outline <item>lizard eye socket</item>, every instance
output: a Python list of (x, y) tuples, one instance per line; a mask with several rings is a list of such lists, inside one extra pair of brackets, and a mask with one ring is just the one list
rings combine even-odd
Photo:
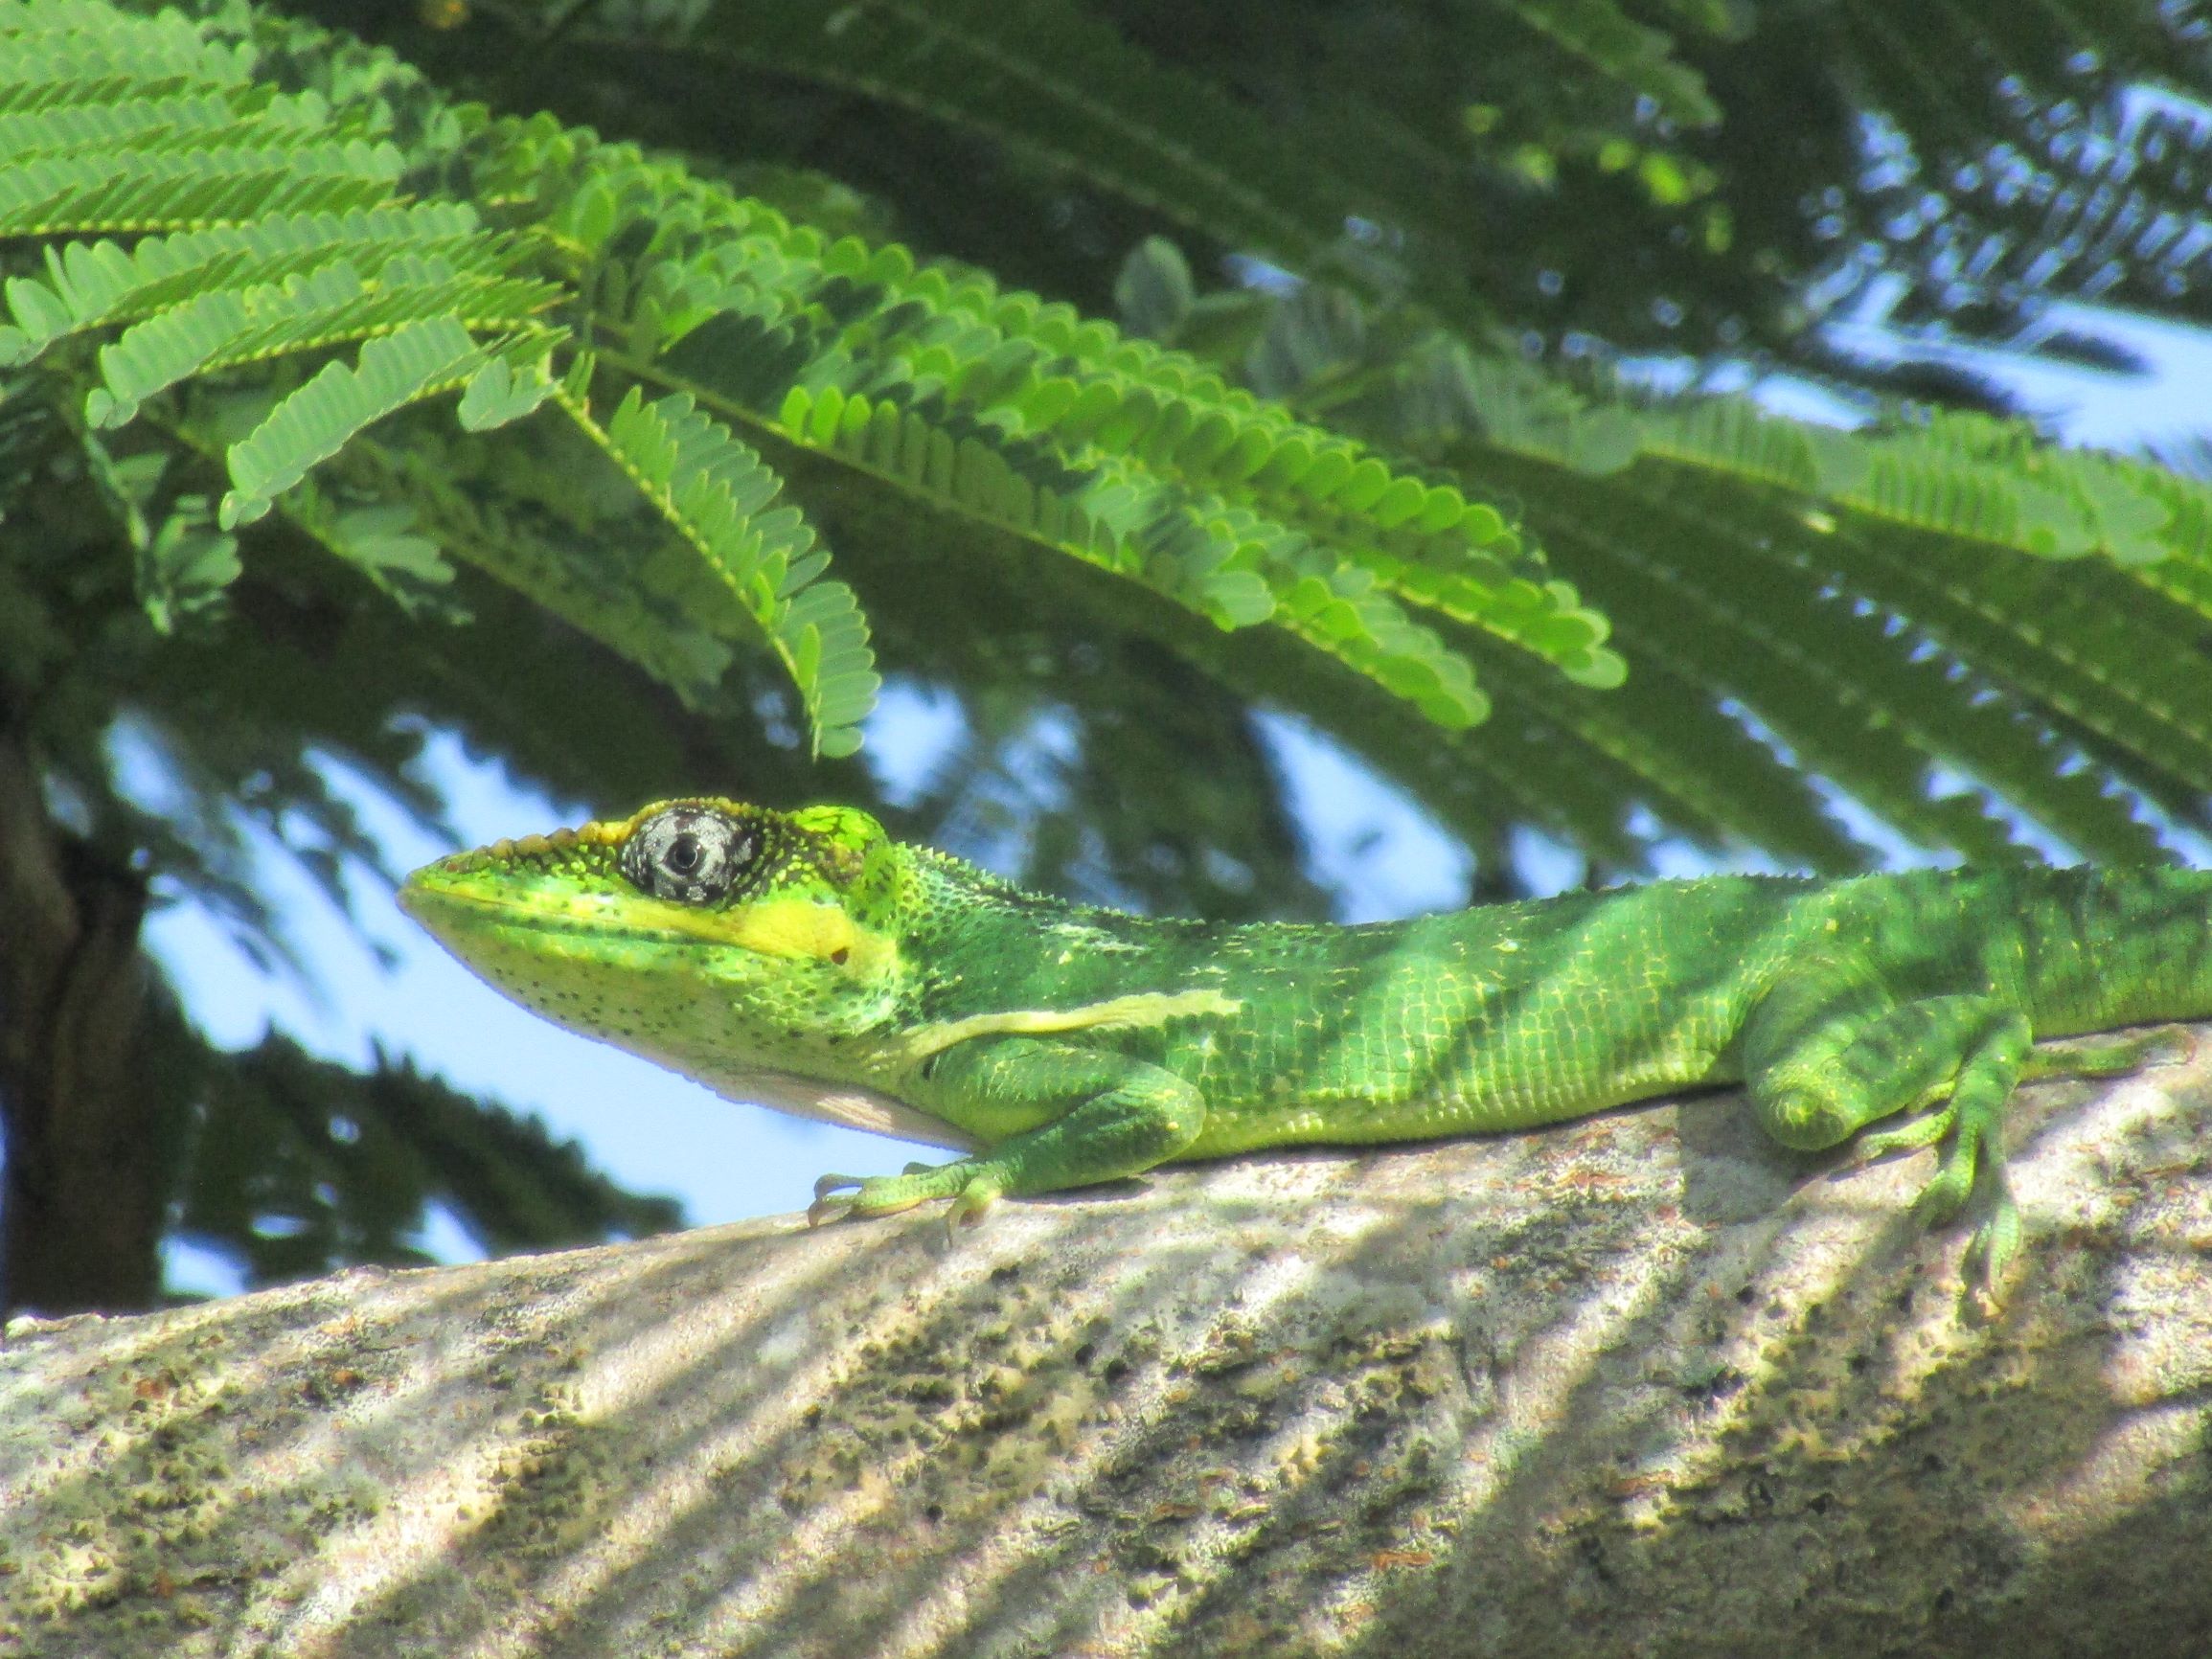
[(633, 831), (618, 855), (620, 872), (633, 885), (654, 898), (703, 906), (720, 901), (755, 863), (760, 850), (758, 837), (749, 829), (722, 814), (702, 807), (673, 807), (647, 820)]

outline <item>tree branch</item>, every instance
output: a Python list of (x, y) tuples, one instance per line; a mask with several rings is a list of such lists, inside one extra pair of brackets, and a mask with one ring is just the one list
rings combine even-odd
[(1065, 1200), (1009, 1203), (949, 1244), (933, 1216), (805, 1232), (788, 1217), (595, 1250), (414, 1273), (363, 1272), (160, 1315), (12, 1325), (0, 1370), (0, 1654), (565, 1655), (1551, 1654), (2198, 1654), (2212, 1619), (2212, 1053), (2109, 1085), (2046, 1084), (2024, 1092), (2012, 1129), (2028, 1244), (1993, 1316), (1961, 1300), (1959, 1234), (1926, 1235), (1907, 1213), (1931, 1156), (1812, 1166), (1765, 1146), (1733, 1094), (1618, 1114), (1545, 1132), (1399, 1150), (1254, 1157)]

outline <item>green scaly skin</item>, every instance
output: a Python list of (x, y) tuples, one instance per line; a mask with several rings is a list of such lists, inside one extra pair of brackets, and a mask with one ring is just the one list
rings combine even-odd
[(1684, 1087), (1743, 1083), (1764, 1129), (1790, 1148), (1829, 1148), (1885, 1118), (1922, 1113), (1860, 1142), (1866, 1154), (1946, 1142), (1921, 1207), (1931, 1221), (1953, 1216), (1980, 1182), (1990, 1194), (1974, 1251), (1993, 1276), (2017, 1246), (2019, 1221), (2002, 1182), (1996, 1133), (2013, 1087), (2027, 1077), (2127, 1071), (2144, 1060), (2151, 1038), (2062, 1057), (2033, 1050), (2035, 1040), (2212, 1014), (2212, 874), (2156, 868), (1927, 872), (1836, 880), (1722, 876), (1498, 905), (1380, 925), (1223, 924), (1143, 919), (1026, 893), (939, 852), (894, 843), (867, 814), (833, 807), (788, 812), (705, 799), (653, 804), (627, 820), (496, 844), (416, 871), (400, 895), (405, 907), (487, 981), (550, 1019), (665, 1063), (731, 1096), (958, 1147), (971, 1155), (892, 1178), (825, 1177), (810, 1215), (883, 1216), (938, 1197), (969, 1221), (994, 1200), (1131, 1176), (1163, 1163), (1285, 1146), (1404, 1141), (1544, 1125)]

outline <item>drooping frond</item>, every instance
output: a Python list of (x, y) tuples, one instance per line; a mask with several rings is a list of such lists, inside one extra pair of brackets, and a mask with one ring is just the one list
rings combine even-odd
[(1036, 0), (1015, 7), (984, 0), (918, 4), (910, 0), (871, 0), (842, 9), (832, 29), (810, 0), (718, 7), (689, 17), (647, 6), (612, 7), (594, 20), (603, 27), (652, 36), (682, 28), (688, 50), (724, 53), (734, 60), (852, 89), (987, 133), (1058, 165), (1089, 175), (1207, 236), (1301, 260), (1316, 257), (1339, 237), (1353, 193), (1334, 168), (1320, 172), (1292, 159), (1266, 120), (1203, 80), (1165, 70), (1129, 47), (1109, 25), (1065, 0)]
[(672, 526), (698, 552), (700, 578), (678, 596), (687, 614), (711, 616), (717, 605), (733, 606), (759, 626), (802, 690), (819, 754), (849, 755), (860, 746), (859, 722), (871, 709), (879, 684), (857, 606), (847, 585), (821, 578), (830, 561), (800, 511), (788, 506), (770, 511), (782, 483), (748, 447), (681, 393), (648, 403), (634, 387), (604, 427), (601, 440)]
[(1508, 11), (1525, 25), (1550, 40), (1575, 59), (1653, 102), (1667, 118), (1682, 125), (1702, 126), (1718, 123), (1722, 112), (1707, 92), (1699, 74), (1674, 58), (1670, 35), (1631, 18), (1608, 0), (1509, 0)]
[[(1410, 281), (1428, 302), (1473, 329), (1488, 318), (1469, 290), (1468, 271), (1511, 256), (1466, 195), (1471, 171), (1495, 172), (1518, 189), (1549, 183), (1563, 155), (1585, 166), (1624, 148), (1664, 216), (1705, 188), (1664, 131), (1712, 125), (1718, 110), (1699, 75), (1676, 51), (1678, 37), (1728, 37), (1744, 30), (1735, 8), (1702, 3), (1669, 8), (1664, 23), (1620, 0), (1515, 0), (1480, 8), (1379, 9), (1342, 20), (1345, 34), (1373, 34), (1376, 56), (1400, 62), (1423, 108), (1405, 112), (1397, 97), (1360, 96), (1325, 72), (1311, 84), (1268, 73), (1281, 26), (1263, 7), (1210, 12), (1207, 32), (1142, 24), (1067, 0), (860, 0), (827, 13), (808, 0), (735, 0), (683, 7), (620, 0), (590, 9), (587, 39), (658, 43), (694, 73), (794, 79), (911, 113), (935, 126), (990, 140), (1040, 175), (1070, 178), (1217, 244), (1380, 292)], [(1242, 64), (1232, 85), (1176, 62), (1187, 37), (1218, 29), (1217, 49)], [(1412, 231), (1380, 262), (1360, 238), (1378, 226)], [(1433, 77), (1418, 65), (1425, 49), (1440, 55)]]
[(1902, 324), (1947, 323), (1970, 337), (2013, 336), (2025, 324), (2035, 345), (2066, 332), (2060, 303), (2092, 301), (2203, 319), (2212, 288), (2212, 130), (2201, 97), (2205, 66), (2201, 23), (2172, 8), (2017, 8), (1997, 0), (1964, 0), (1889, 14), (1868, 8), (1840, 12), (1841, 48), (1860, 55), (1878, 115), (1864, 124), (1861, 188), (1836, 238), (1843, 281), (1824, 285), (1831, 307), (1854, 305), (1878, 271), (1889, 292), (1883, 307)]
[(2151, 565), (2185, 549), (2171, 527), (2186, 486), (2164, 471), (2116, 457), (2057, 449), (2024, 425), (1975, 415), (1932, 413), (1917, 420), (1847, 435), (1764, 416), (1746, 401), (1721, 399), (1649, 418), (1641, 423), (1640, 451), (1769, 483), (1886, 521), (2042, 557), (2067, 558), (2094, 553), (2127, 565)]

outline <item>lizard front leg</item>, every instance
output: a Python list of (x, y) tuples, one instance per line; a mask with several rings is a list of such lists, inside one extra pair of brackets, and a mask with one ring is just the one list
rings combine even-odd
[(1172, 1158), (1195, 1142), (1205, 1121), (1204, 1098), (1194, 1085), (1164, 1068), (1116, 1053), (1025, 1037), (1003, 1037), (965, 1043), (935, 1057), (922, 1083), (930, 1111), (956, 1125), (1047, 1120), (1007, 1137), (984, 1152), (936, 1167), (910, 1166), (902, 1175), (862, 1178), (825, 1175), (807, 1216), (810, 1226), (834, 1216), (882, 1216), (940, 1196), (952, 1199), (947, 1223), (972, 1223), (998, 1196), (1034, 1194), (1132, 1176)]

